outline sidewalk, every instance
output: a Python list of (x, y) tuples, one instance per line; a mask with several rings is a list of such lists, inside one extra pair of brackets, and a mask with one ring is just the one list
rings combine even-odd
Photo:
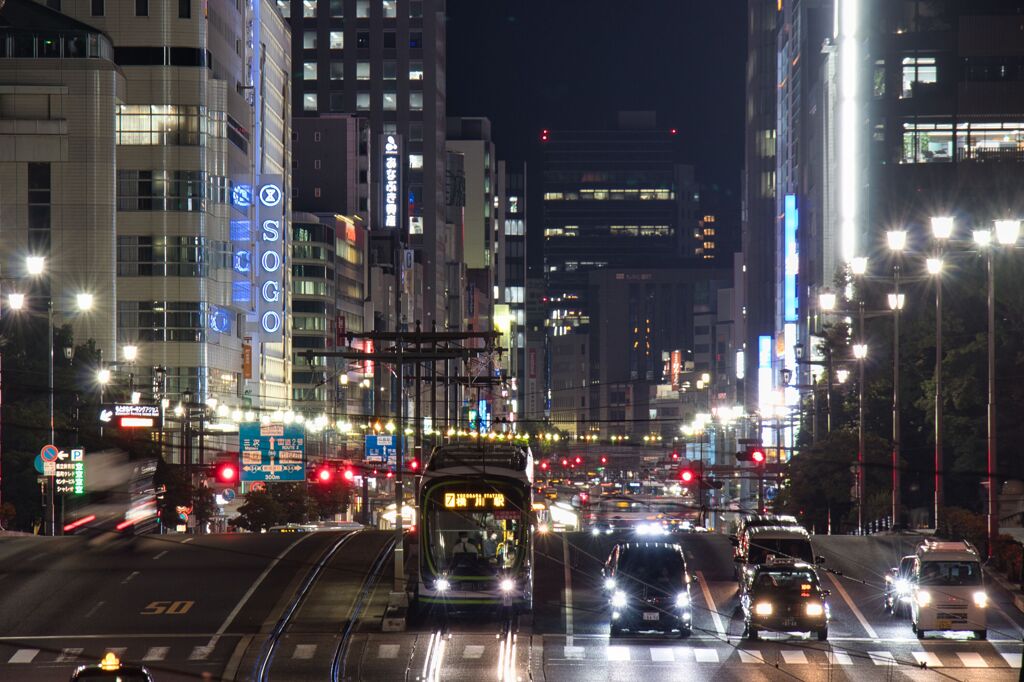
[(999, 573), (986, 567), (984, 570), (988, 577), (995, 582), (1001, 587), (1011, 594), (1012, 599), (1015, 606), (1019, 611), (1024, 612), (1024, 594), (1021, 593), (1021, 586), (1010, 582), (1006, 577)]

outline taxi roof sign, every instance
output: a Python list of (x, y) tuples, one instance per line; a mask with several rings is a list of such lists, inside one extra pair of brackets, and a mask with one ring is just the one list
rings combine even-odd
[(120, 661), (114, 652), (107, 652), (99, 665), (100, 668), (105, 671), (115, 671), (121, 668), (121, 663)]

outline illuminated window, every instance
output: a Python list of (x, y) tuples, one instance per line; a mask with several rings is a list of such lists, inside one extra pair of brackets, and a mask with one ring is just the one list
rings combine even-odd
[(316, 80), (317, 76), (317, 62), (305, 62), (303, 65), (303, 76), (304, 80)]
[(926, 84), (932, 84), (937, 83), (937, 69), (935, 57), (905, 57), (902, 61), (902, 83), (901, 98), (912, 98), (915, 83)]
[(329, 48), (332, 50), (339, 50), (344, 48), (344, 31), (329, 31)]
[(421, 111), (423, 108), (423, 93), (414, 91), (410, 93), (410, 110), (417, 111)]
[(953, 124), (927, 124), (903, 123), (903, 145), (901, 163), (907, 164), (922, 163), (951, 162), (953, 158)]
[(423, 154), (409, 154), (409, 169), (423, 169)]
[(223, 112), (209, 111), (204, 107), (177, 105), (122, 105), (118, 107), (116, 120), (117, 144), (126, 145), (181, 145), (186, 146), (203, 144), (205, 136), (226, 137), (226, 116)]
[(317, 14), (317, 0), (303, 0), (303, 18), (315, 18)]
[(317, 111), (317, 93), (305, 93), (303, 96), (303, 109), (306, 111)]
[(290, 7), (291, 3), (290, 0), (277, 0), (277, 6), (282, 17), (287, 19), (290, 18)]
[(356, 94), (356, 106), (357, 110), (370, 110), (370, 93), (361, 92)]
[(957, 124), (956, 147), (957, 160), (985, 161), (990, 160), (1018, 160), (1024, 147), (1024, 122), (966, 122)]
[(356, 74), (358, 80), (370, 80), (370, 63), (366, 61), (361, 61), (357, 63)]
[(544, 195), (544, 200), (548, 200), (552, 201), (557, 200), (562, 200), (564, 195), (560, 192), (546, 192)]
[(424, 74), (423, 62), (419, 61), (411, 61), (409, 69), (409, 80), (414, 81), (423, 80)]
[(383, 0), (382, 2), (383, 16), (386, 18), (393, 18), (397, 17), (397, 4), (396, 0)]
[(316, 31), (305, 31), (303, 35), (303, 49), (315, 49), (317, 46), (317, 35)]
[(356, 18), (368, 18), (370, 15), (370, 4), (369, 0), (356, 0)]
[(397, 93), (393, 90), (387, 90), (383, 92), (383, 110), (392, 111), (397, 110)]

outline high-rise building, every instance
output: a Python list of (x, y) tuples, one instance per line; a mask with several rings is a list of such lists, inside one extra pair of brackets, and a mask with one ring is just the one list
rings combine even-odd
[[(38, 160), (57, 168), (26, 167), (30, 204), (32, 248), (49, 257), (51, 277), (77, 287), (94, 287), (95, 329), (85, 328), (105, 349), (104, 362), (131, 363), (137, 385), (150, 386), (150, 371), (165, 378), (153, 391), (174, 399), (214, 400), (236, 407), (282, 406), (291, 400), (288, 313), (288, 274), (283, 262), (287, 240), (290, 187), (290, 103), (285, 97), (290, 70), (288, 28), (270, 2), (200, 4), (193, 0), (161, 4), (141, 2), (130, 4), (97, 1), (64, 3), (64, 15), (33, 15), (67, 33), (67, 40), (30, 40), (33, 57), (75, 58), (83, 49), (101, 60), (81, 63), (97, 75), (66, 110), (92, 132), (72, 145), (57, 121), (37, 128), (52, 135), (40, 149), (59, 153), (57, 158)], [(61, 102), (60, 94), (25, 91), (11, 95), (12, 110), (43, 111)], [(124, 86), (113, 90), (101, 75), (103, 63), (116, 62)], [(47, 68), (45, 59), (22, 69), (24, 77)], [(122, 356), (126, 344), (138, 347), (135, 360)], [(114, 120), (113, 140), (106, 138), (103, 121)], [(94, 269), (87, 283), (79, 273)], [(73, 85), (71, 72), (60, 76)], [(265, 267), (253, 267), (261, 256)], [(116, 323), (116, 341), (109, 336)]]
[[(445, 47), (444, 0), (276, 0), (282, 14), (292, 25), (292, 57), (295, 67), (291, 93), (296, 118), (340, 113), (357, 115), (369, 121), (369, 138), (360, 141), (360, 153), (367, 158), (356, 166), (360, 181), (369, 182), (369, 191), (355, 210), (367, 212), (371, 230), (394, 231), (385, 227), (382, 134), (396, 134), (402, 142), (403, 202), (407, 199), (404, 224), (423, 270), (419, 286), (423, 299), (414, 306), (421, 310), (425, 327), (444, 322), (447, 299), (445, 249)], [(299, 165), (308, 165), (308, 160), (343, 153), (322, 140), (320, 149), (303, 146), (297, 157)], [(315, 187), (300, 187), (299, 196), (315, 196)], [(330, 184), (325, 182), (320, 185), (322, 197)]]
[(767, 368), (759, 348), (773, 348), (775, 325), (775, 292), (774, 281), (776, 254), (776, 126), (777, 24), (778, 8), (776, 0), (747, 0), (748, 27), (746, 84), (744, 193), (742, 219), (742, 285), (738, 293), (746, 332), (744, 355), (746, 366), (744, 372), (744, 402), (749, 411), (756, 409), (760, 398), (770, 393), (772, 386), (770, 356)]
[[(30, 0), (8, 0), (0, 11), (0, 79), (6, 84), (0, 98), (0, 268), (5, 292), (27, 292), (26, 256), (45, 257), (46, 272), (42, 283), (52, 301), (56, 324), (71, 323), (77, 344), (93, 338), (106, 359), (115, 358), (117, 269), (115, 243), (116, 210), (115, 119), (125, 93), (125, 78), (114, 62), (114, 48), (109, 36), (98, 29)], [(91, 295), (91, 309), (78, 314), (77, 295)]]
[(506, 162), (505, 175), (504, 264), (505, 272), (504, 302), (509, 306), (511, 323), (510, 340), (512, 348), (510, 375), (516, 378), (515, 394), (517, 414), (521, 414), (525, 403), (525, 389), (523, 380), (527, 357), (526, 294), (527, 284), (527, 168), (525, 162), (516, 168)]

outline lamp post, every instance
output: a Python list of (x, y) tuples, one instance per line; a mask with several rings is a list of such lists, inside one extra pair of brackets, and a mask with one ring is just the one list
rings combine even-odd
[(900, 376), (899, 349), (899, 326), (902, 309), (904, 305), (904, 295), (900, 293), (900, 256), (906, 245), (907, 232), (903, 230), (892, 230), (887, 233), (887, 243), (897, 258), (894, 267), (894, 293), (888, 296), (889, 307), (894, 313), (893, 389), (892, 460), (892, 525), (896, 526), (900, 521), (901, 498), (900, 483), (900, 395), (899, 380)]
[(936, 310), (934, 419), (935, 437), (934, 470), (934, 524), (938, 529), (940, 509), (943, 503), (943, 479), (944, 475), (943, 458), (943, 433), (942, 338), (942, 283), (941, 274), (943, 267), (943, 251), (946, 241), (952, 237), (955, 226), (954, 218), (946, 216), (938, 216), (931, 219), (932, 232), (938, 248), (936, 256), (927, 259), (926, 264), (928, 272), (935, 278)]

